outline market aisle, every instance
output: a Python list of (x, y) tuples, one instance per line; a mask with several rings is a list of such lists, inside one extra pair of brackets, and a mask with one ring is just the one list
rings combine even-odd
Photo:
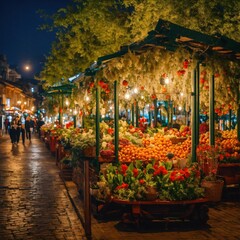
[(55, 160), (43, 143), (38, 139), (37, 136), (33, 136), (32, 142), (26, 141), (25, 146), (20, 143), (16, 146), (12, 146), (8, 135), (1, 136), (0, 139), (0, 239), (5, 240), (18, 239), (49, 240), (54, 239), (75, 240), (83, 239), (84, 231), (80, 222), (69, 199), (63, 182), (58, 174), (59, 170), (55, 164)]

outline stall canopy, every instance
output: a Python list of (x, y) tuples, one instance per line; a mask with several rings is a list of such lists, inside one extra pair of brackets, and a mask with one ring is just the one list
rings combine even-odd
[[(149, 32), (147, 37), (141, 41), (133, 43), (127, 46), (122, 46), (118, 52), (98, 58), (98, 65), (114, 58), (119, 57), (125, 54), (129, 51), (139, 54), (150, 49), (158, 47), (163, 48), (170, 51), (173, 51), (180, 47), (183, 47), (193, 52), (201, 54), (204, 53), (209, 54), (209, 55), (214, 53), (220, 56), (228, 59), (232, 61), (240, 61), (240, 43), (226, 37), (218, 35), (214, 36), (207, 35), (196, 31), (185, 28), (167, 21), (162, 20), (160, 19), (157, 24), (156, 28), (154, 30)], [(89, 72), (90, 68), (86, 70)]]

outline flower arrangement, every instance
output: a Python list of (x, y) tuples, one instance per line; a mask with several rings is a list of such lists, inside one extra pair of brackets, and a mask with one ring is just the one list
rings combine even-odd
[(221, 157), (222, 151), (218, 146), (213, 146), (205, 144), (201, 145), (200, 144), (197, 148), (197, 157), (199, 165), (202, 171), (203, 177), (208, 181), (215, 181), (217, 180), (217, 176), (216, 175), (219, 162), (219, 158)]
[(195, 199), (204, 196), (204, 189), (200, 187), (200, 172), (197, 164), (195, 164), (183, 169), (172, 169), (172, 162), (155, 162), (155, 161), (145, 164), (141, 161), (135, 161), (137, 162), (132, 162), (128, 165), (124, 164), (117, 165), (109, 164), (104, 171), (100, 173), (100, 181), (98, 182), (98, 186), (103, 186), (108, 189), (112, 196), (115, 198), (126, 200), (147, 200), (148, 189), (150, 186), (156, 188), (157, 192), (157, 198), (163, 200), (186, 200)]

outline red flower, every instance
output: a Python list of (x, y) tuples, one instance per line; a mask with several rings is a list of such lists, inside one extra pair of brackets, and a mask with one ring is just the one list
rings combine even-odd
[(94, 86), (94, 82), (91, 82), (89, 85), (90, 88), (93, 88)]
[(178, 176), (177, 180), (180, 181), (184, 181), (184, 176), (180, 175), (181, 176)]
[(107, 94), (111, 93), (110, 92), (110, 89), (106, 89), (105, 92)]
[(122, 83), (123, 86), (127, 87), (128, 85), (128, 81), (127, 80), (123, 80)]
[(156, 94), (152, 94), (151, 97), (153, 100), (157, 98)]
[(200, 84), (204, 84), (206, 81), (204, 78), (200, 78)]
[(224, 155), (222, 154), (219, 155), (219, 159), (221, 162), (224, 158)]
[(145, 182), (145, 180), (144, 179), (140, 179), (139, 182), (140, 184), (144, 184)]
[(170, 179), (171, 182), (174, 182), (176, 179), (176, 177), (171, 175), (169, 179)]
[(166, 72), (165, 74), (164, 72), (162, 75), (162, 78), (166, 78), (167, 76)]
[(226, 158), (230, 158), (231, 156), (231, 154), (227, 152), (226, 151), (225, 156)]
[(103, 80), (100, 80), (98, 83), (98, 84), (101, 88), (103, 85), (104, 84), (105, 84)]
[(128, 188), (129, 185), (126, 183), (123, 183), (115, 188), (117, 189), (115, 190), (124, 189)]
[(107, 130), (108, 134), (112, 135), (114, 133), (114, 129), (112, 128), (108, 128)]
[(154, 176), (161, 175), (166, 175), (168, 172), (164, 166), (157, 167), (159, 166), (155, 165), (154, 164), (154, 168), (155, 170), (153, 174)]
[(184, 75), (186, 71), (184, 70), (178, 70), (177, 73), (178, 76), (183, 76)]
[(184, 176), (185, 178), (189, 178), (190, 176), (190, 174), (188, 170), (186, 172), (185, 170)]
[(187, 69), (189, 65), (189, 62), (186, 58), (185, 61), (183, 63), (183, 68), (186, 69)]
[(101, 85), (102, 86), (100, 87), (106, 91), (108, 88), (108, 84), (104, 83)]
[(137, 177), (139, 172), (138, 173), (138, 169), (136, 167), (135, 169), (134, 167), (133, 172), (134, 177)]
[(122, 164), (121, 167), (122, 173), (125, 174), (128, 168), (129, 167), (125, 164)]

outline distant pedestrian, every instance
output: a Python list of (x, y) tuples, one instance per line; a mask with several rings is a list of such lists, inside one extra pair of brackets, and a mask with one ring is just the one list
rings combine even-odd
[(25, 126), (23, 123), (21, 126), (21, 130), (22, 142), (23, 146), (25, 143), (25, 133), (26, 135), (25, 130)]
[(17, 126), (17, 143), (19, 143), (21, 131), (21, 124), (22, 126), (21, 119), (18, 117), (16, 117), (15, 122)]
[(7, 134), (9, 129), (9, 125), (10, 123), (8, 118), (6, 118), (4, 122), (5, 130), (6, 135)]
[(13, 144), (17, 144), (17, 126), (15, 118), (10, 124), (9, 134), (10, 134), (11, 143)]
[(39, 138), (41, 137), (41, 127), (46, 123), (41, 119), (40, 118), (37, 122), (37, 130)]
[(35, 130), (34, 131), (35, 127), (35, 123), (34, 120), (30, 118), (30, 130), (32, 134), (33, 134)]
[(25, 125), (26, 138), (30, 140), (28, 141), (31, 141), (31, 126), (30, 117), (29, 116), (26, 118)]

